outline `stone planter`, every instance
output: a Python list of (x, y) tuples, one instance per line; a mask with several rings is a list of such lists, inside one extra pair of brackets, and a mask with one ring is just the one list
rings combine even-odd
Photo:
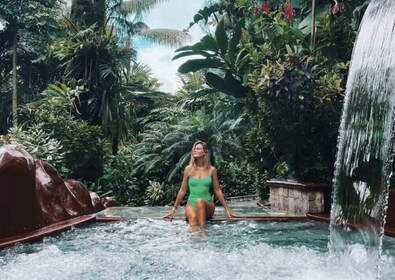
[(289, 181), (271, 180), (267, 182), (270, 189), (270, 195), (269, 202), (272, 208), (296, 214), (319, 213), (329, 213), (330, 209), (331, 191), (331, 185), (320, 183), (302, 183), (294, 181)]

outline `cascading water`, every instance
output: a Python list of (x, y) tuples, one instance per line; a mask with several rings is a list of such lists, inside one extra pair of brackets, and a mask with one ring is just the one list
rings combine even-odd
[[(392, 165), (394, 134), (395, 76), (395, 0), (374, 0), (369, 4), (362, 21), (354, 48), (348, 77), (344, 109), (341, 123), (334, 177), (334, 186), (331, 216), (329, 249), (331, 257), (351, 260), (350, 265), (350, 275), (354, 275), (356, 280), (362, 275), (371, 274), (372, 278), (379, 278), (379, 269), (381, 250), (388, 196), (389, 181)], [(355, 227), (357, 230), (348, 230)]]

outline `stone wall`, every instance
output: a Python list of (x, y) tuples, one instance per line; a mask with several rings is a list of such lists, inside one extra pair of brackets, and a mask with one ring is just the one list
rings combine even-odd
[(328, 189), (329, 185), (321, 184), (305, 184), (296, 182), (282, 181), (267, 181), (270, 188), (270, 195), (269, 202), (272, 208), (296, 214), (319, 213), (325, 213), (325, 193)]

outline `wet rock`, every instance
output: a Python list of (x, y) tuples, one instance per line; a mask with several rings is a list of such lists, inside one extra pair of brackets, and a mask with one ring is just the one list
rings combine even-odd
[(75, 199), (75, 204), (76, 202), (79, 206), (81, 210), (78, 214), (78, 215), (82, 215), (94, 213), (94, 209), (89, 191), (85, 185), (79, 181), (74, 179), (67, 179), (65, 180), (64, 181), (66, 186)]
[(64, 206), (65, 205), (70, 205), (74, 199), (54, 167), (48, 163), (40, 160), (36, 160), (36, 188), (37, 202), (40, 210), (41, 218), (40, 224), (43, 226), (68, 219), (77, 214), (79, 207), (76, 209), (69, 209), (73, 207), (69, 207), (68, 212)]
[(98, 212), (104, 210), (105, 208), (105, 207), (101, 199), (98, 194), (94, 192), (90, 192), (91, 201), (94, 209), (94, 212)]
[(112, 198), (105, 198), (103, 202), (98, 195), (88, 190), (85, 185), (78, 181), (73, 179), (64, 179), (60, 177), (56, 169), (50, 164), (38, 159), (35, 160), (27, 151), (20, 146), (14, 145), (8, 145), (0, 148), (0, 239), (28, 232), (55, 223), (60, 222), (78, 216), (90, 214), (105, 209), (105, 204), (108, 207), (115, 206), (117, 202)]
[(0, 148), (0, 238), (6, 237), (12, 235), (16, 235), (36, 228), (38, 222), (36, 202), (35, 183), (35, 162), (33, 158), (23, 147), (15, 145), (8, 145)]
[(112, 197), (105, 197), (101, 199), (105, 208), (113, 207), (118, 206), (118, 204), (114, 198)]

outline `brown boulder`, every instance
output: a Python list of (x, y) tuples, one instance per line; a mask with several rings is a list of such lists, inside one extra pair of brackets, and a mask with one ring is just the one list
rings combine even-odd
[(35, 163), (33, 158), (23, 147), (15, 145), (7, 145), (0, 148), (0, 238), (19, 234), (37, 228), (38, 221), (36, 204), (35, 181)]
[(104, 210), (105, 208), (105, 207), (101, 199), (98, 194), (94, 192), (90, 192), (91, 201), (94, 209), (94, 212), (98, 212)]
[(81, 211), (78, 215), (82, 215), (94, 213), (95, 212), (93, 206), (91, 198), (89, 191), (86, 186), (79, 181), (74, 179), (65, 179), (64, 182), (66, 186), (75, 199), (75, 202), (78, 203), (79, 207), (80, 207)]
[(118, 206), (118, 204), (115, 199), (116, 198), (110, 197), (104, 197), (101, 199), (105, 208), (113, 207)]
[[(0, 148), (0, 238), (12, 236), (31, 231), (50, 224), (63, 221), (77, 216), (89, 214), (105, 209), (104, 203), (97, 194), (89, 192), (85, 185), (78, 181), (73, 179), (63, 180), (59, 175), (56, 169), (50, 164), (39, 159), (35, 160), (29, 153), (20, 146), (14, 145), (8, 145)], [(116, 201), (106, 200), (105, 205), (111, 205)]]
[(63, 205), (67, 205), (73, 198), (54, 167), (48, 163), (40, 160), (36, 160), (36, 191), (37, 201), (41, 214), (41, 226), (44, 226), (71, 218), (71, 216)]

